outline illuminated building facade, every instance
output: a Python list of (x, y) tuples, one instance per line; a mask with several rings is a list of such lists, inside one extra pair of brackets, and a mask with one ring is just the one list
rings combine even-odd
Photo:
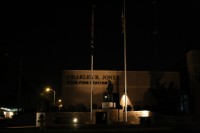
[[(90, 108), (91, 102), (91, 85), (93, 86), (92, 90), (92, 103), (98, 109), (102, 108), (102, 102), (106, 99), (104, 94), (109, 80), (113, 83), (113, 87), (114, 101), (117, 105), (117, 107), (119, 103), (123, 108), (124, 101), (123, 103), (124, 85), (125, 82), (124, 77), (124, 71), (101, 70), (93, 70), (93, 78), (91, 75), (91, 70), (64, 70), (62, 77), (62, 96), (64, 107), (67, 108), (70, 106), (84, 105), (86, 108)], [(154, 104), (154, 100), (149, 97), (147, 98), (145, 94), (147, 93), (149, 88), (155, 86), (159, 81), (159, 84), (164, 84), (169, 85), (172, 81), (177, 88), (180, 89), (180, 80), (179, 73), (175, 71), (153, 72), (155, 71), (127, 71), (127, 105), (131, 106), (145, 104)], [(93, 84), (90, 83), (93, 82)]]

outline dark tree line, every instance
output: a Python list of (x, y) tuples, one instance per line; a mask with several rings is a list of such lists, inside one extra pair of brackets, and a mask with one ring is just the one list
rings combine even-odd
[(155, 86), (150, 88), (149, 89), (149, 93), (154, 96), (156, 102), (155, 106), (151, 107), (150, 109), (156, 112), (167, 114), (175, 114), (180, 113), (181, 95), (180, 91), (177, 87), (174, 82), (166, 83), (164, 83), (156, 82)]

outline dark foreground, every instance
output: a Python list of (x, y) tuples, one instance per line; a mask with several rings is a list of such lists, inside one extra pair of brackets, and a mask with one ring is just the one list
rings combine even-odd
[(160, 127), (150, 126), (146, 127), (133, 125), (66, 125), (62, 126), (58, 126), (39, 128), (40, 127), (30, 126), (12, 127), (2, 128), (0, 129), (0, 133), (19, 132), (35, 132), (33, 133), (42, 132), (49, 132), (53, 133), (62, 132), (70, 133), (74, 132), (78, 132), (82, 133), (87, 132), (93, 133), (91, 132), (100, 133), (114, 132), (129, 133), (138, 133), (147, 132), (158, 133), (177, 132), (189, 132), (187, 133), (199, 132), (200, 130), (200, 128), (195, 126), (196, 127), (190, 126), (185, 126), (167, 127)]

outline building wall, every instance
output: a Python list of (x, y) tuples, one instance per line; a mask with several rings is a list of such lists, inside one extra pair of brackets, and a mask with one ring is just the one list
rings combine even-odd
[[(103, 93), (105, 92), (107, 85), (107, 81), (110, 80), (113, 84), (113, 92), (115, 93), (119, 93), (119, 98), (120, 100), (124, 93), (124, 84), (125, 82), (124, 77), (124, 73), (123, 71), (101, 70), (94, 70), (93, 73), (93, 78), (91, 78), (92, 72), (91, 74), (91, 70), (65, 70), (63, 71), (62, 84), (62, 96), (64, 108), (69, 106), (72, 105), (76, 106), (78, 104), (82, 104), (89, 108), (90, 108), (91, 98), (91, 88), (93, 88), (93, 92), (92, 103), (97, 105), (100, 108), (103, 100)], [(134, 104), (143, 103), (144, 101), (144, 93), (148, 91), (148, 88), (153, 87), (158, 80), (161, 83), (167, 83), (174, 82), (177, 87), (180, 88), (180, 82), (179, 73), (177, 72), (162, 72), (142, 71), (127, 71), (127, 93), (128, 99), (127, 104), (133, 106)]]
[(199, 103), (200, 99), (200, 51), (195, 50), (193, 51), (188, 52), (187, 57), (187, 65), (189, 73), (190, 82), (191, 94), (192, 100), (194, 104), (194, 113), (198, 115), (200, 119), (200, 107)]
[[(48, 126), (58, 125), (75, 124), (77, 123), (82, 124), (101, 124), (99, 123), (98, 122), (97, 113), (106, 113), (107, 115), (105, 119), (105, 123), (100, 123), (103, 124), (114, 124), (119, 122), (121, 123), (125, 122), (125, 113), (123, 110), (113, 109), (94, 109), (92, 113), (92, 121), (91, 122), (90, 115), (91, 113), (89, 112), (50, 112), (46, 113), (42, 112), (37, 112), (36, 115), (36, 124), (37, 128), (40, 124), (39, 122), (40, 118), (39, 119), (40, 114), (44, 114), (45, 125)], [(128, 111), (127, 114), (127, 123), (130, 124), (140, 124), (140, 119), (139, 117), (143, 116), (143, 111)], [(148, 110), (148, 116), (145, 117), (152, 117), (152, 112), (149, 112)], [(77, 119), (76, 123), (75, 121), (74, 123), (74, 119)], [(100, 122), (102, 118), (100, 118)]]

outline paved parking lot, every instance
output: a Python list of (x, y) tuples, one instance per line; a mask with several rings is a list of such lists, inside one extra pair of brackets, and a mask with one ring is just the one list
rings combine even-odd
[(1, 133), (16, 132), (52, 132), (52, 133), (56, 132), (63, 132), (67, 133), (78, 132), (82, 133), (87, 132), (93, 133), (91, 132), (99, 133), (97, 132), (102, 133), (117, 132), (133, 133), (141, 132), (139, 133), (146, 132), (152, 132), (156, 133), (157, 132), (161, 133), (174, 132), (172, 131), (180, 132), (182, 131), (190, 133), (191, 132), (197, 131), (198, 133), (200, 130), (200, 128), (196, 127), (177, 127), (153, 127), (151, 126), (147, 127), (131, 125), (91, 125), (61, 125), (63, 126), (58, 126), (46, 127), (41, 129), (38, 127), (32, 126), (28, 126), (12, 127), (4, 128), (0, 129), (0, 130)]

